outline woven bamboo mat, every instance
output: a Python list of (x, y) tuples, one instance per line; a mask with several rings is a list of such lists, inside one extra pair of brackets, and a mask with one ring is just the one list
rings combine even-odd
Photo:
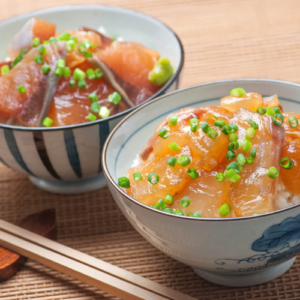
[[(145, 12), (162, 20), (174, 29), (182, 39), (186, 53), (186, 61), (182, 79), (181, 87), (213, 80), (246, 77), (258, 77), (273, 78), (300, 82), (300, 0), (181, 0), (89, 0), (89, 4), (100, 4), (120, 6)], [(119, 211), (107, 189), (83, 195), (69, 196), (52, 195), (34, 188), (26, 177), (0, 165), (0, 218), (13, 222), (22, 216), (48, 208), (56, 207), (58, 219), (59, 241), (67, 245), (146, 277), (160, 283), (174, 288), (202, 300), (287, 299), (300, 299), (300, 260), (284, 275), (270, 283), (249, 288), (230, 289), (207, 283), (195, 275), (191, 269), (166, 256), (153, 247), (137, 234)], [(76, 300), (107, 299), (117, 299), (113, 297), (29, 260), (25, 267), (11, 280), (0, 284), (0, 298), (10, 300), (45, 299), (72, 299)], [(23, 1), (19, 0), (0, 0), (0, 20), (22, 13), (51, 6), (87, 3), (82, 0)]]

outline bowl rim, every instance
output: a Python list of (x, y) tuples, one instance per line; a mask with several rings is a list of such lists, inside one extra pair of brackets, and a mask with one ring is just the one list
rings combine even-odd
[(175, 91), (151, 100), (145, 103), (129, 114), (118, 123), (113, 129), (108, 136), (104, 144), (101, 156), (101, 161), (104, 175), (109, 182), (111, 186), (115, 189), (117, 193), (121, 193), (125, 198), (131, 202), (151, 211), (158, 214), (162, 214), (168, 217), (175, 218), (179, 218), (197, 222), (206, 222), (241, 221), (245, 221), (251, 219), (257, 218), (270, 217), (273, 215), (282, 213), (300, 206), (300, 203), (268, 213), (262, 214), (255, 216), (251, 216), (232, 218), (198, 218), (186, 216), (181, 216), (164, 212), (150, 207), (136, 200), (123, 191), (117, 184), (113, 179), (109, 171), (106, 163), (107, 151), (109, 144), (117, 130), (129, 119), (136, 114), (141, 110), (150, 105), (163, 99), (175, 94), (195, 89), (206, 86), (225, 83), (233, 83), (237, 81), (249, 82), (253, 81), (258, 81), (274, 83), (300, 87), (300, 84), (292, 82), (280, 80), (273, 79), (255, 78), (242, 78), (238, 79), (233, 79), (213, 81), (192, 86), (180, 89)]
[(35, 10), (22, 14), (18, 15), (2, 21), (0, 21), (0, 28), (6, 25), (22, 19), (32, 17), (37, 14), (42, 13), (62, 11), (71, 10), (100, 10), (104, 9), (113, 11), (117, 11), (123, 13), (129, 13), (135, 15), (140, 16), (145, 19), (153, 21), (166, 28), (170, 33), (174, 35), (176, 41), (177, 41), (180, 53), (179, 61), (179, 65), (175, 72), (171, 78), (160, 90), (143, 102), (135, 106), (117, 114), (109, 117), (108, 118), (80, 124), (64, 126), (52, 127), (26, 127), (3, 124), (0, 124), (0, 128), (12, 130), (25, 131), (56, 131), (68, 129), (73, 129), (91, 126), (99, 124), (113, 120), (123, 116), (131, 112), (145, 103), (163, 94), (178, 78), (182, 70), (184, 64), (185, 54), (184, 48), (182, 43), (179, 37), (172, 28), (167, 25), (162, 21), (157, 18), (135, 10), (118, 7), (111, 6), (107, 5), (68, 5), (66, 6), (57, 6), (49, 8), (43, 9)]

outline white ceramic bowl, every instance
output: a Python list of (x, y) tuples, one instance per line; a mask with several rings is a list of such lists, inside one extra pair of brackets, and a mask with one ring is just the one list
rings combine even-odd
[[(104, 142), (112, 128), (133, 108), (117, 115), (90, 123), (71, 126), (52, 128), (26, 128), (0, 124), (0, 160), (14, 170), (29, 174), (32, 182), (41, 188), (50, 191), (60, 193), (77, 193), (100, 188), (106, 184), (102, 171), (100, 156)], [(125, 40), (138, 42), (158, 51), (161, 55), (169, 58), (176, 71), (174, 75), (159, 92), (150, 99), (168, 92), (173, 91), (178, 88), (180, 74), (183, 64), (184, 56), (182, 44), (174, 32), (161, 22), (149, 16), (134, 11), (108, 6), (76, 6), (60, 7), (37, 11), (15, 17), (0, 23), (0, 58), (6, 59), (6, 49), (12, 38), (20, 29), (28, 19), (35, 17), (47, 20), (57, 25), (57, 30), (76, 29), (83, 25), (94, 29), (105, 28), (108, 34), (121, 37)]]
[(177, 91), (154, 100), (145, 104), (129, 115), (116, 126), (106, 141), (102, 155), (103, 169), (111, 192), (116, 202), (126, 217), (138, 232), (152, 244), (166, 254), (181, 262), (194, 268), (197, 274), (211, 282), (228, 286), (246, 286), (260, 284), (276, 278), (290, 268), (300, 250), (300, 205), (294, 206), (264, 215), (232, 219), (205, 219), (174, 215), (153, 209), (137, 201), (130, 197), (118, 187), (117, 177), (125, 176), (137, 154), (141, 150), (162, 120), (168, 115), (184, 107), (198, 107), (218, 104), (221, 97), (228, 94), (234, 87), (242, 87), (247, 91), (253, 91), (266, 95), (278, 94), (285, 111), (294, 111), (300, 113), (300, 85), (282, 81), (258, 79), (242, 79), (214, 82), (200, 85)]

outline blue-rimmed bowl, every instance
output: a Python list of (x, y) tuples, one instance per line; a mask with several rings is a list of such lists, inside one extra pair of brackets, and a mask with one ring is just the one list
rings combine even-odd
[(197, 107), (219, 104), (220, 98), (229, 93), (232, 88), (242, 87), (247, 91), (257, 92), (266, 95), (277, 94), (285, 111), (292, 111), (300, 113), (300, 85), (288, 82), (263, 79), (243, 79), (214, 82), (177, 91), (146, 103), (128, 116), (114, 128), (106, 141), (102, 155), (102, 161), (104, 173), (107, 179), (109, 188), (116, 202), (126, 217), (137, 231), (152, 244), (166, 254), (194, 268), (197, 274), (211, 282), (229, 286), (246, 286), (260, 284), (276, 278), (290, 268), (300, 250), (300, 205), (296, 205), (277, 211), (263, 215), (231, 219), (222, 219), (194, 218), (169, 214), (149, 207), (128, 196), (123, 190), (118, 187), (117, 178), (125, 175), (140, 151), (154, 132), (156, 128), (166, 116), (184, 107)]
[[(128, 113), (135, 108), (126, 111), (103, 120), (78, 125), (53, 128), (27, 128), (0, 124), (0, 161), (14, 170), (28, 174), (32, 182), (42, 189), (59, 193), (78, 193), (100, 188), (106, 184), (102, 171), (100, 156), (104, 142), (109, 133), (120, 120)], [(83, 5), (85, 6), (76, 6), (60, 7), (37, 11), (15, 17), (0, 23), (0, 56), (3, 60), (7, 57), (6, 50), (12, 38), (20, 29), (28, 19), (35, 17), (47, 20), (57, 25), (57, 31), (63, 31), (69, 29), (76, 29), (83, 25), (95, 29), (106, 29), (107, 34), (118, 36), (125, 40), (138, 42), (157, 51), (162, 55), (169, 58), (176, 71), (173, 77), (151, 99), (174, 90), (178, 88), (179, 76), (183, 66), (184, 54), (182, 45), (178, 37), (171, 29), (161, 22), (151, 17), (138, 12), (109, 6)]]

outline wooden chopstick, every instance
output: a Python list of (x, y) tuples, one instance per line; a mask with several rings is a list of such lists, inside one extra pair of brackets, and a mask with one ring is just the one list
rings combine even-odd
[(38, 235), (7, 222), (0, 220), (0, 244), (4, 247), (38, 262), (68, 275), (90, 285), (103, 290), (122, 299), (135, 300), (135, 299), (160, 300), (164, 299), (185, 300), (194, 300), (196, 299), (156, 283), (149, 280), (103, 261)]

